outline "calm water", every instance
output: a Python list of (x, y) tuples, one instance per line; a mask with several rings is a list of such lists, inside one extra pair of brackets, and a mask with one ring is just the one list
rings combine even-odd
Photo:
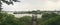
[[(20, 17), (27, 16), (31, 16), (32, 18), (32, 14), (14, 14), (16, 18), (17, 16), (19, 18)], [(36, 16), (39, 18), (41, 18), (41, 15), (39, 14)]]
[[(8, 14), (12, 14), (16, 16), (15, 17), (19, 18), (25, 16), (31, 16), (32, 18), (32, 14), (13, 14), (13, 12), (8, 12)], [(43, 14), (38, 14), (37, 17), (40, 18), (41, 18), (41, 15)]]

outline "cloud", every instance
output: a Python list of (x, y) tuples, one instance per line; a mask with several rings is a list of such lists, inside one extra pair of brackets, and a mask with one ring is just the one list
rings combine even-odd
[(55, 0), (19, 0), (22, 2), (16, 3), (15, 1), (14, 5), (9, 5), (9, 6), (5, 4), (3, 6), (4, 9), (2, 10), (11, 11), (22, 11), (35, 10), (59, 10), (60, 8), (60, 0), (57, 0), (58, 1), (56, 2), (53, 1), (57, 1)]
[(48, 1), (56, 2), (60, 1), (60, 0), (50, 0)]
[(48, 10), (59, 10), (60, 8), (60, 1), (56, 2), (54, 2), (48, 1), (46, 4), (45, 8)]

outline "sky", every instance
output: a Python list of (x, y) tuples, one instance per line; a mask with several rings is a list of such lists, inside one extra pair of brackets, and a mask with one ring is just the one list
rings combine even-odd
[(43, 10), (47, 11), (45, 10), (50, 11), (56, 10), (59, 11), (60, 9), (60, 0), (18, 0), (22, 2), (14, 2), (14, 5), (8, 5), (4, 3), (3, 3), (2, 7), (4, 11), (29, 11), (36, 10), (40, 10), (45, 11)]

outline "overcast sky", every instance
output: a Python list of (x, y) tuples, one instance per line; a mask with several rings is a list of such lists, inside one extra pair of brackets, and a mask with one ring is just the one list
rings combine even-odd
[(8, 5), (4, 3), (3, 3), (2, 7), (3, 5), (3, 10), (8, 11), (25, 11), (38, 10), (60, 10), (60, 0), (19, 0), (22, 2), (14, 2), (14, 5)]

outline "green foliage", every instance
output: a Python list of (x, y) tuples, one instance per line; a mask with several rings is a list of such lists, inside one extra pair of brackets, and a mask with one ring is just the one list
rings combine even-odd
[(44, 22), (44, 25), (60, 25), (60, 16), (56, 16), (58, 17), (54, 17), (49, 19)]
[(25, 17), (21, 17), (19, 20), (19, 25), (31, 25), (31, 17), (29, 16), (23, 16)]
[[(15, 16), (11, 14), (3, 13), (0, 12), (0, 25), (31, 25), (32, 21), (32, 17), (28, 16), (24, 16), (20, 18), (15, 18)], [(42, 18), (37, 18), (37, 24), (40, 25), (60, 25), (60, 15), (55, 13), (46, 13), (42, 15)]]
[[(8, 5), (12, 4), (13, 5), (13, 1), (15, 2), (21, 2), (17, 0), (9, 0), (8, 2), (7, 0), (0, 0), (0, 12), (2, 11), (2, 2), (7, 4)], [(3, 1), (1, 2), (1, 1)]]
[(42, 25), (60, 25), (60, 15), (55, 13), (45, 13), (47, 14), (43, 14), (42, 18), (43, 20), (42, 21)]
[(46, 20), (53, 17), (60, 16), (58, 14), (54, 13), (45, 13), (42, 15), (42, 19), (45, 20)]
[(42, 23), (42, 19), (41, 18), (37, 18), (37, 25), (41, 25)]
[[(3, 2), (9, 5), (14, 3), (13, 2), (13, 1), (16, 2), (20, 2), (17, 0), (10, 0), (8, 1), (4, 0), (0, 0)], [(10, 2), (9, 3), (9, 1), (10, 1)]]
[(0, 13), (0, 25), (31, 25), (31, 19), (33, 19), (29, 16), (25, 16), (17, 19), (16, 17), (15, 19), (15, 16), (10, 14), (4, 13)]
[(15, 17), (13, 17), (15, 16), (10, 14), (4, 13), (0, 13), (0, 25), (18, 25)]

